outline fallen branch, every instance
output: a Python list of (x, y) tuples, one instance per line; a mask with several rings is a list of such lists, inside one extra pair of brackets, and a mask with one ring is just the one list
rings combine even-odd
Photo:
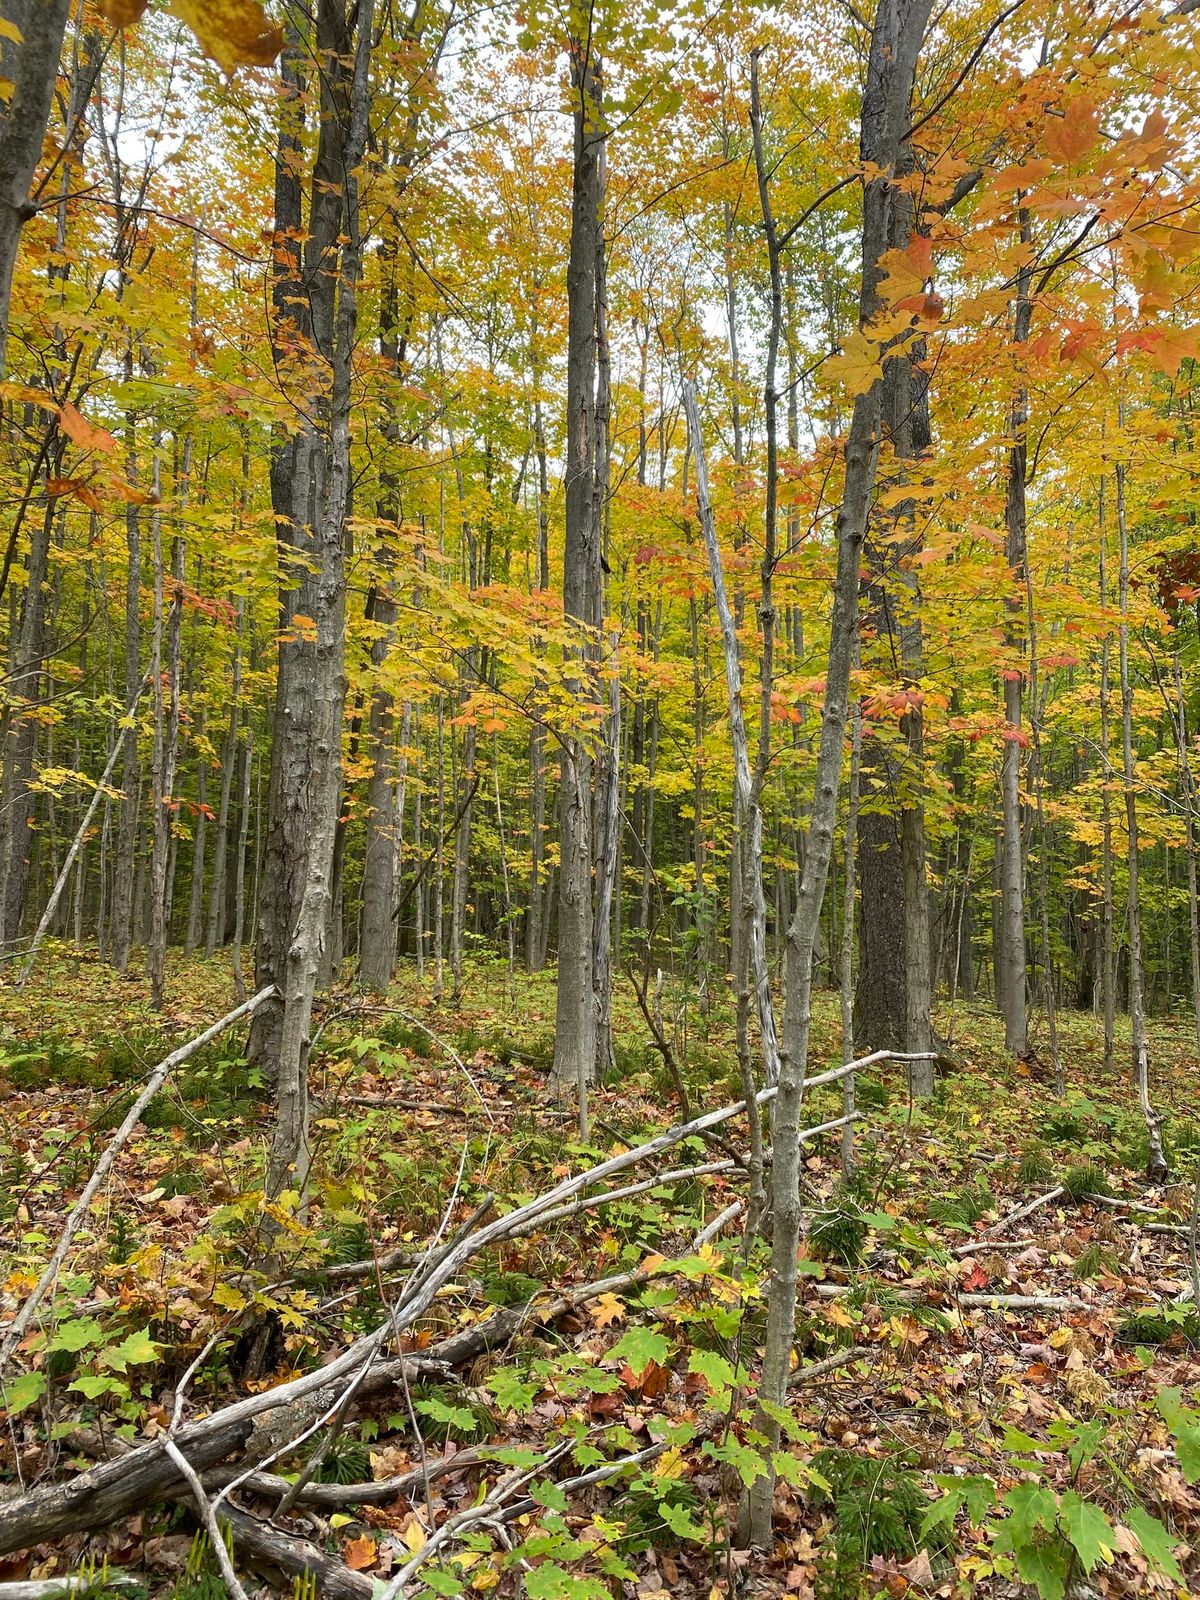
[(997, 1236), (1013, 1224), (1060, 1197), (1064, 1192), (1063, 1186), (1059, 1185), (1029, 1202), (1024, 1204), (1008, 1214), (981, 1235), (981, 1240), (985, 1241)]
[(875, 1347), (859, 1345), (838, 1351), (819, 1361), (797, 1369), (788, 1376), (788, 1388), (802, 1386), (858, 1361), (872, 1354)]
[[(383, 1324), (351, 1345), (324, 1367), (245, 1398), (179, 1430), (175, 1443), (199, 1475), (238, 1449), (248, 1453), (251, 1465), (286, 1444), (296, 1420), (311, 1419), (336, 1402), (346, 1383), (360, 1380), (365, 1367), (370, 1369), (368, 1393), (388, 1365), (376, 1360), (385, 1343), (424, 1314), (442, 1286), (451, 1281), (469, 1259), (495, 1243), (519, 1235), (532, 1222), (581, 1197), (604, 1180), (659, 1155), (681, 1141), (734, 1118), (746, 1109), (746, 1101), (739, 1101), (663, 1131), (650, 1140), (563, 1181), (547, 1192), (476, 1230), (412, 1275)], [(71, 1532), (105, 1525), (178, 1488), (183, 1481), (177, 1467), (153, 1441), (117, 1461), (102, 1463), (64, 1484), (44, 1484), (0, 1505), (0, 1554)], [(863, 1064), (855, 1061), (811, 1081), (830, 1081)], [(607, 1203), (603, 1193), (587, 1197), (586, 1209)], [(772, 1099), (777, 1091), (770, 1087), (756, 1096), (760, 1103)], [(268, 990), (245, 1003), (248, 1008), (262, 1002)], [(418, 1365), (412, 1358), (403, 1358), (397, 1370)], [(241, 1007), (218, 1027), (245, 1013)], [(839, 1119), (820, 1126), (825, 1129), (843, 1125)], [(800, 1137), (812, 1138), (819, 1129), (808, 1129)], [(154, 1081), (167, 1074), (159, 1067)]]
[(25, 1334), (47, 1290), (56, 1278), (72, 1242), (105, 1178), (148, 1105), (164, 1084), (171, 1072), (232, 1025), (253, 1012), (276, 992), (274, 985), (269, 985), (231, 1011), (189, 1042), (170, 1054), (157, 1066), (110, 1141), (68, 1217), (59, 1241), (38, 1281), (6, 1329), (0, 1345), (0, 1369)]
[[(385, 1479), (346, 1484), (310, 1482), (297, 1494), (296, 1503), (334, 1509), (348, 1505), (386, 1504), (458, 1471), (480, 1464), (488, 1458), (488, 1452), (481, 1447), (472, 1447), (433, 1461), (426, 1466), (417, 1465), (401, 1473)], [(270, 1472), (254, 1472), (244, 1480), (243, 1488), (264, 1498), (281, 1499), (295, 1487), (291, 1480)]]
[(273, 1572), (282, 1572), (290, 1579), (311, 1574), (316, 1578), (316, 1592), (324, 1600), (372, 1600), (377, 1585), (371, 1578), (353, 1571), (341, 1561), (323, 1551), (309, 1540), (282, 1531), (257, 1519), (244, 1511), (226, 1505), (222, 1507), (221, 1520), (228, 1525), (238, 1554), (248, 1565)]
[[(1060, 1311), (1087, 1307), (1091, 1303), (1078, 1296), (1005, 1294), (986, 1293), (961, 1293), (953, 1295), (951, 1303), (972, 1309), (1047, 1311)], [(888, 1293), (897, 1299), (916, 1304), (933, 1304), (920, 1291), (888, 1285)], [(813, 1284), (812, 1291), (821, 1298), (835, 1299), (852, 1292), (852, 1285)]]
[(76, 1575), (39, 1580), (17, 1581), (0, 1583), (0, 1600), (67, 1600), (73, 1596), (85, 1596), (96, 1591), (101, 1585), (106, 1593), (111, 1590), (137, 1590), (142, 1587), (135, 1578), (101, 1569), (92, 1575)]

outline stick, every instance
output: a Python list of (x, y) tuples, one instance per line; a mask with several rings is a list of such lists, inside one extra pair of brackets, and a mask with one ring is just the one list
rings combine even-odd
[[(70, 873), (98, 807), (101, 797), (111, 778), (119, 754), (125, 742), (123, 731), (115, 740), (104, 770), (66, 857), (28, 950), (16, 983), (16, 988), (23, 988), (31, 973), (39, 946), (51, 924)], [(134, 695), (122, 721), (130, 719), (151, 675), (147, 671)]]
[(981, 1236), (981, 1241), (989, 1240), (1003, 1232), (1011, 1225), (1029, 1215), (1034, 1211), (1060, 1197), (1064, 1192), (1063, 1186), (1059, 1185), (1010, 1213), (984, 1232)]
[(788, 1388), (797, 1387), (806, 1384), (870, 1355), (873, 1347), (858, 1345), (835, 1353), (819, 1361), (797, 1369), (788, 1376)]
[[(1086, 1307), (1093, 1303), (1076, 1296), (1002, 1294), (980, 1293), (960, 1293), (953, 1297), (957, 1304), (972, 1309), (1047, 1311), (1059, 1311)], [(822, 1298), (835, 1299), (852, 1292), (852, 1285), (817, 1284), (812, 1286), (815, 1294)], [(918, 1303), (922, 1298), (917, 1291), (888, 1285), (888, 1292), (901, 1300)]]
[(169, 1434), (162, 1438), (163, 1448), (191, 1488), (202, 1521), (205, 1527), (226, 1588), (234, 1600), (248, 1600), (247, 1594), (237, 1576), (215, 1513), (198, 1476)]
[(109, 1143), (68, 1217), (58, 1244), (37, 1283), (6, 1330), (0, 1346), (0, 1368), (23, 1337), (48, 1288), (55, 1279), (73, 1240), (106, 1176), (146, 1108), (173, 1070), (232, 1025), (253, 1012), (276, 992), (274, 985), (269, 985), (228, 1013), (195, 1038), (166, 1057), (156, 1068)]
[(83, 1575), (64, 1576), (48, 1579), (0, 1583), (0, 1600), (66, 1600), (72, 1596), (84, 1596), (96, 1592), (102, 1587), (105, 1591), (123, 1589), (137, 1590), (141, 1585), (132, 1577), (99, 1569), (93, 1576)]
[(726, 1225), (740, 1214), (744, 1208), (745, 1202), (739, 1198), (724, 1209), (703, 1229), (697, 1234), (693, 1244), (694, 1251), (718, 1235)]

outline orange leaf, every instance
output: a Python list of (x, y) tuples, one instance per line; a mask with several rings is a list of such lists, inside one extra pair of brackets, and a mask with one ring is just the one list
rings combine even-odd
[(190, 26), (201, 47), (224, 71), (230, 72), (239, 65), (268, 65), (276, 59), (283, 47), (283, 27), (272, 23), (258, 0), (170, 0), (169, 10)]
[(62, 406), (60, 413), (60, 424), (63, 430), (74, 443), (84, 450), (100, 450), (111, 454), (117, 450), (117, 442), (111, 433), (102, 427), (87, 420), (74, 405), (67, 403)]
[(1064, 115), (1048, 117), (1043, 130), (1043, 142), (1048, 153), (1063, 165), (1074, 165), (1093, 148), (1098, 141), (1100, 132), (1099, 116), (1089, 100), (1081, 95), (1064, 108)]
[(343, 1548), (343, 1556), (346, 1564), (352, 1571), (365, 1571), (376, 1563), (378, 1552), (376, 1542), (368, 1536), (364, 1535), (347, 1542)]
[(138, 22), (147, 8), (148, 0), (98, 0), (98, 8), (101, 14), (113, 27), (122, 28)]

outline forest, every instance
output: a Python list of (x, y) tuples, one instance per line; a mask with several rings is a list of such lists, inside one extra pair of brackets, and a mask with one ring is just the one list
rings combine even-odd
[(1103, 1600), (1200, 1592), (1200, 0), (299, 0), (0, 0), (0, 1600), (405, 1600), (495, 1594), (501, 1600)]

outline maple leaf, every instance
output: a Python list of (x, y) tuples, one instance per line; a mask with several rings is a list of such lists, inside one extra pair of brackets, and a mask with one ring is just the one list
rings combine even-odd
[(376, 1542), (366, 1534), (348, 1541), (343, 1547), (343, 1558), (347, 1566), (353, 1571), (365, 1571), (376, 1563), (378, 1552)]
[(627, 1312), (624, 1304), (616, 1294), (610, 1292), (599, 1296), (591, 1313), (593, 1322), (596, 1327), (602, 1328), (610, 1326), (614, 1323), (626, 1321)]
[(1064, 109), (1063, 115), (1048, 117), (1043, 129), (1043, 142), (1048, 153), (1064, 165), (1075, 165), (1096, 145), (1100, 134), (1099, 116), (1091, 101), (1080, 95)]
[(830, 358), (826, 364), (826, 371), (833, 380), (842, 383), (851, 395), (865, 393), (882, 374), (880, 346), (859, 330), (847, 338), (840, 353)]
[(147, 8), (148, 0), (97, 0), (100, 15), (115, 28), (123, 28), (138, 22)]

